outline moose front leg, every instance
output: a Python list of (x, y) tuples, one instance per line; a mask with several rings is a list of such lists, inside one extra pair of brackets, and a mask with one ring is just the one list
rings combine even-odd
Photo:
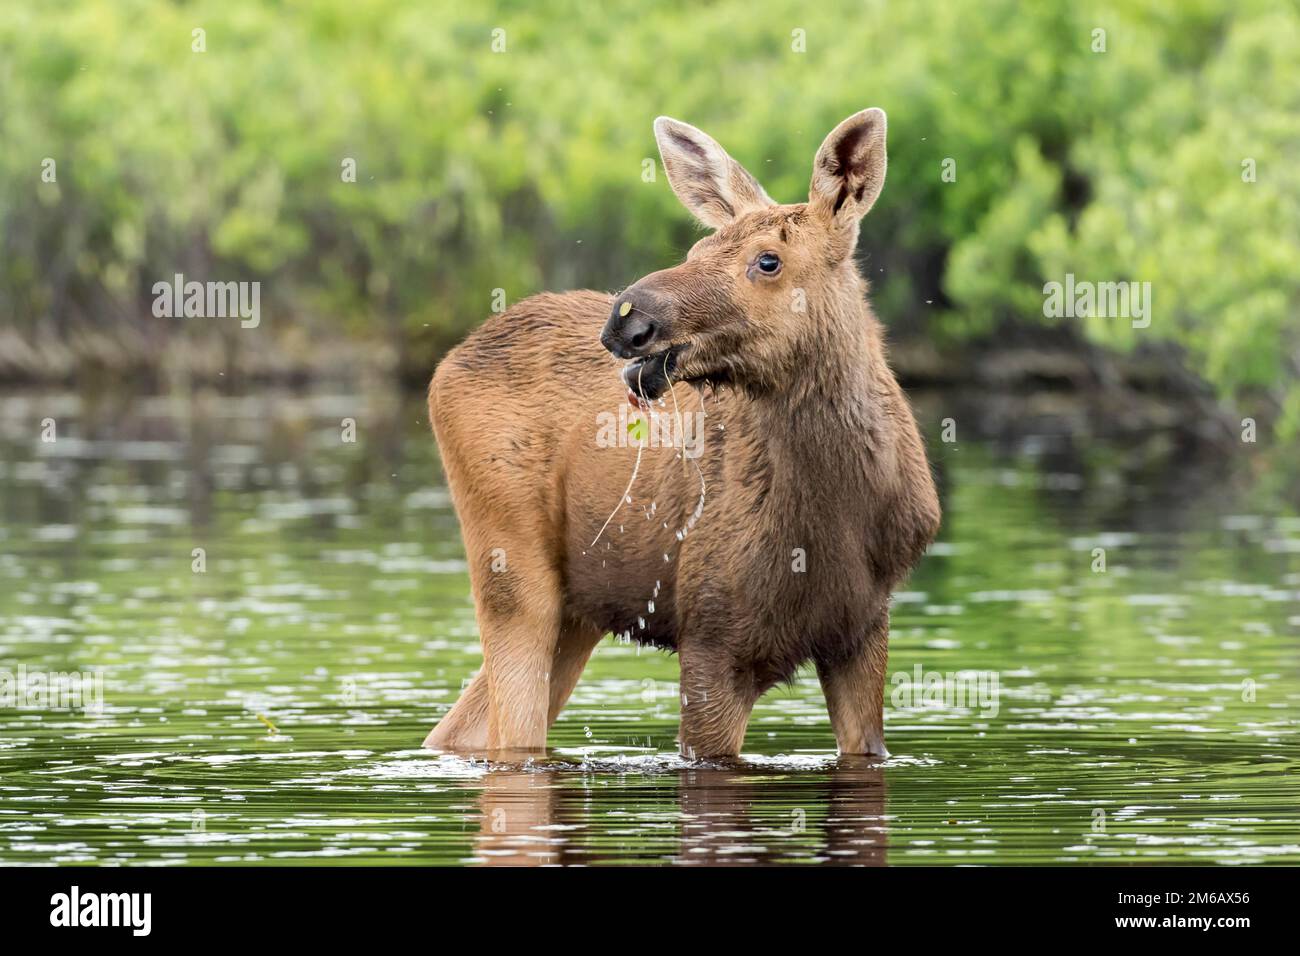
[(749, 671), (736, 666), (731, 656), (719, 647), (695, 647), (684, 643), (679, 650), (681, 673), (681, 718), (679, 736), (681, 754), (691, 759), (738, 757), (752, 708), (758, 697)]
[(888, 652), (888, 619), (871, 630), (856, 650), (847, 657), (830, 662), (818, 661), (817, 671), (824, 693), (831, 722), (841, 754), (888, 756), (884, 740), (883, 702)]

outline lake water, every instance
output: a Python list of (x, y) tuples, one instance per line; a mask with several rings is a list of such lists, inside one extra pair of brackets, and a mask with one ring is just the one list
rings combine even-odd
[[(12, 700), (0, 708), (0, 864), (188, 864), (799, 863), (1300, 863), (1300, 515), (1224, 462), (1186, 460), (1176, 448), (1092, 440), (1084, 447), (1027, 421), (1015, 436), (930, 443), (946, 508), (943, 533), (894, 606), (885, 763), (838, 761), (818, 685), (811, 671), (758, 703), (739, 767), (687, 764), (676, 756), (676, 658), (606, 639), (553, 732), (549, 759), (507, 768), (432, 754), (418, 745), (481, 660), (462, 552), (419, 396), (294, 394), (171, 398), (29, 393), (0, 396), (0, 678), (74, 672), (90, 676), (84, 700)], [(921, 396), (927, 422), (942, 418), (943, 398)], [(931, 683), (965, 672), (951, 695)], [(343, 419), (356, 420), (356, 442), (343, 441)]]

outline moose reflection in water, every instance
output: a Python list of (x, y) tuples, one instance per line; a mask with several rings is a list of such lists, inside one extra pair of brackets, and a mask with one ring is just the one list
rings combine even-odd
[[(677, 847), (669, 856), (678, 865), (748, 865), (788, 861), (793, 856), (831, 864), (880, 866), (887, 863), (886, 785), (883, 767), (870, 759), (845, 755), (824, 770), (815, 789), (780, 771), (737, 764), (683, 767), (676, 773), (676, 814), (665, 815), (664, 826), (675, 830)], [(626, 857), (626, 850), (612, 835), (593, 840), (590, 789), (561, 786), (558, 775), (544, 769), (493, 769), (472, 784), (479, 789), (479, 833), (474, 846), (476, 861), (486, 865), (563, 865), (615, 862)], [(784, 785), (799, 792), (778, 799), (789, 815), (773, 816), (772, 801)], [(628, 832), (629, 840), (638, 841), (641, 835)]]

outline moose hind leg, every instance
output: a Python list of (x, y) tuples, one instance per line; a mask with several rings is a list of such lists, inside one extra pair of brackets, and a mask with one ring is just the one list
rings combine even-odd
[(523, 754), (545, 751), (550, 705), (550, 680), (559, 628), (557, 612), (540, 609), (505, 616), (480, 612), (480, 628), (490, 695), (488, 750), (505, 759), (514, 753)]
[(591, 625), (569, 620), (562, 626), (555, 651), (550, 677), (550, 694), (547, 723), (549, 727), (555, 723), (577, 684), (594, 649), (603, 635), (601, 630)]
[(534, 526), (531, 540), (521, 535), (519, 509), (498, 501), (476, 501), (475, 518), (462, 520), (470, 576), (487, 685), (487, 715), (486, 750), (494, 757), (511, 760), (516, 754), (502, 752), (536, 753), (545, 749), (550, 699), (550, 678), (561, 625), (561, 593), (559, 577), (545, 543), (550, 540), (549, 528)]
[(464, 689), (451, 709), (430, 732), (424, 743), (425, 747), (441, 750), (462, 753), (481, 752), (487, 748), (490, 701), (488, 676), (485, 669), (481, 669)]

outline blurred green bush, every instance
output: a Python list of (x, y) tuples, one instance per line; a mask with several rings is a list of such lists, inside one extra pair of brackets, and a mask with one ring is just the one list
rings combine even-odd
[[(1044, 323), (1043, 282), (1064, 277), (1152, 282), (1155, 314), (1147, 330), (1106, 317), (1075, 320), (1091, 340), (1125, 349), (1148, 339), (1182, 345), (1192, 368), (1230, 397), (1266, 395), (1284, 410), (1283, 430), (1300, 434), (1300, 175), (1300, 17), (1294, 4), (1255, 0), (1117, 0), (1101, 4), (1031, 4), (1016, 0), (856, 4), (576, 2), (466, 4), (440, 0), (315, 0), (311, 2), (92, 0), (0, 7), (0, 320), (25, 332), (90, 323), (150, 324), (151, 284), (179, 272), (201, 279), (261, 279), (268, 326), (307, 316), (356, 336), (401, 340), (408, 362), (428, 362), (487, 314), (496, 287), (512, 301), (543, 288), (615, 287), (679, 259), (695, 232), (661, 175), (644, 183), (642, 160), (656, 156), (650, 121), (662, 113), (709, 130), (783, 202), (805, 198), (812, 155), (823, 136), (844, 115), (873, 104), (890, 114), (890, 182), (865, 227), (860, 252), (882, 315), (949, 342), (1012, 322)], [(44, 159), (56, 161), (57, 182), (42, 182)], [(356, 160), (356, 183), (341, 178), (345, 158)], [(956, 181), (941, 178), (945, 158), (955, 160)], [(206, 52), (192, 51), (194, 29), (203, 29)]]

